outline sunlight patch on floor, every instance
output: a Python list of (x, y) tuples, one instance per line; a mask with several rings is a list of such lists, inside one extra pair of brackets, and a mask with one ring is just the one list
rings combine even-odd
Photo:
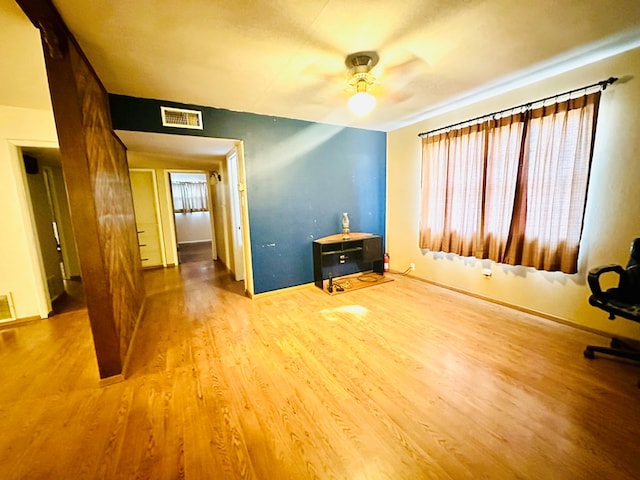
[(367, 308), (360, 305), (347, 305), (339, 307), (324, 309), (319, 312), (326, 320), (333, 321), (337, 321), (344, 318), (354, 318), (358, 320), (363, 320), (369, 311)]

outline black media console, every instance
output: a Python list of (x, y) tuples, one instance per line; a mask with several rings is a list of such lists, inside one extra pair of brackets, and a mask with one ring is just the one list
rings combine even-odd
[(353, 273), (370, 270), (383, 275), (383, 249), (382, 236), (365, 233), (350, 233), (347, 239), (343, 234), (337, 234), (321, 238), (313, 242), (314, 283), (319, 288), (323, 289), (323, 280), (332, 277), (338, 277)]

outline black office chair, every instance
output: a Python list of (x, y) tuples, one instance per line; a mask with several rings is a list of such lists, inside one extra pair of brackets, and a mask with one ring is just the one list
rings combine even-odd
[[(593, 306), (609, 312), (609, 319), (614, 320), (616, 315), (633, 321), (640, 322), (640, 238), (636, 238), (631, 245), (630, 258), (626, 268), (614, 264), (597, 267), (590, 270), (588, 274), (588, 283), (592, 293), (588, 302)], [(640, 351), (636, 342), (612, 338), (610, 347), (604, 347), (588, 345), (583, 353), (586, 358), (594, 358), (594, 353), (597, 352), (633, 360), (640, 361)], [(617, 287), (602, 291), (600, 280), (601, 275), (614, 271), (619, 277), (619, 282)]]

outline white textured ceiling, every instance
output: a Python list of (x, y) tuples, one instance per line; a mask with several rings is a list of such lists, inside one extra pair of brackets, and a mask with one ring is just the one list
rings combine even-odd
[[(300, 119), (388, 131), (417, 120), (447, 103), (479, 92), (502, 89), (590, 61), (592, 57), (640, 45), (640, 0), (544, 0), (528, 1), (500, 0), (304, 0), (291, 1), (146, 0), (124, 1), (102, 0), (53, 0), (55, 4), (109, 92)], [(42, 58), (34, 58), (39, 38), (12, 0), (0, 0), (0, 39), (3, 43), (1, 59), (0, 104), (50, 108), (38, 80), (30, 83), (6, 73), (27, 70), (42, 76)], [(365, 119), (356, 119), (347, 109), (345, 55), (359, 50), (376, 50), (380, 57), (377, 108)]]

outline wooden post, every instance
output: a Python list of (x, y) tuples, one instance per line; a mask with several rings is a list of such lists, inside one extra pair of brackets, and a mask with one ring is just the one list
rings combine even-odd
[(116, 377), (123, 373), (123, 367), (144, 302), (144, 287), (142, 279), (125, 148), (115, 136), (111, 127), (107, 93), (73, 37), (49, 0), (16, 0), (34, 25), (41, 31), (50, 91), (61, 152), (62, 165), (81, 266), (81, 272), (101, 379)]

